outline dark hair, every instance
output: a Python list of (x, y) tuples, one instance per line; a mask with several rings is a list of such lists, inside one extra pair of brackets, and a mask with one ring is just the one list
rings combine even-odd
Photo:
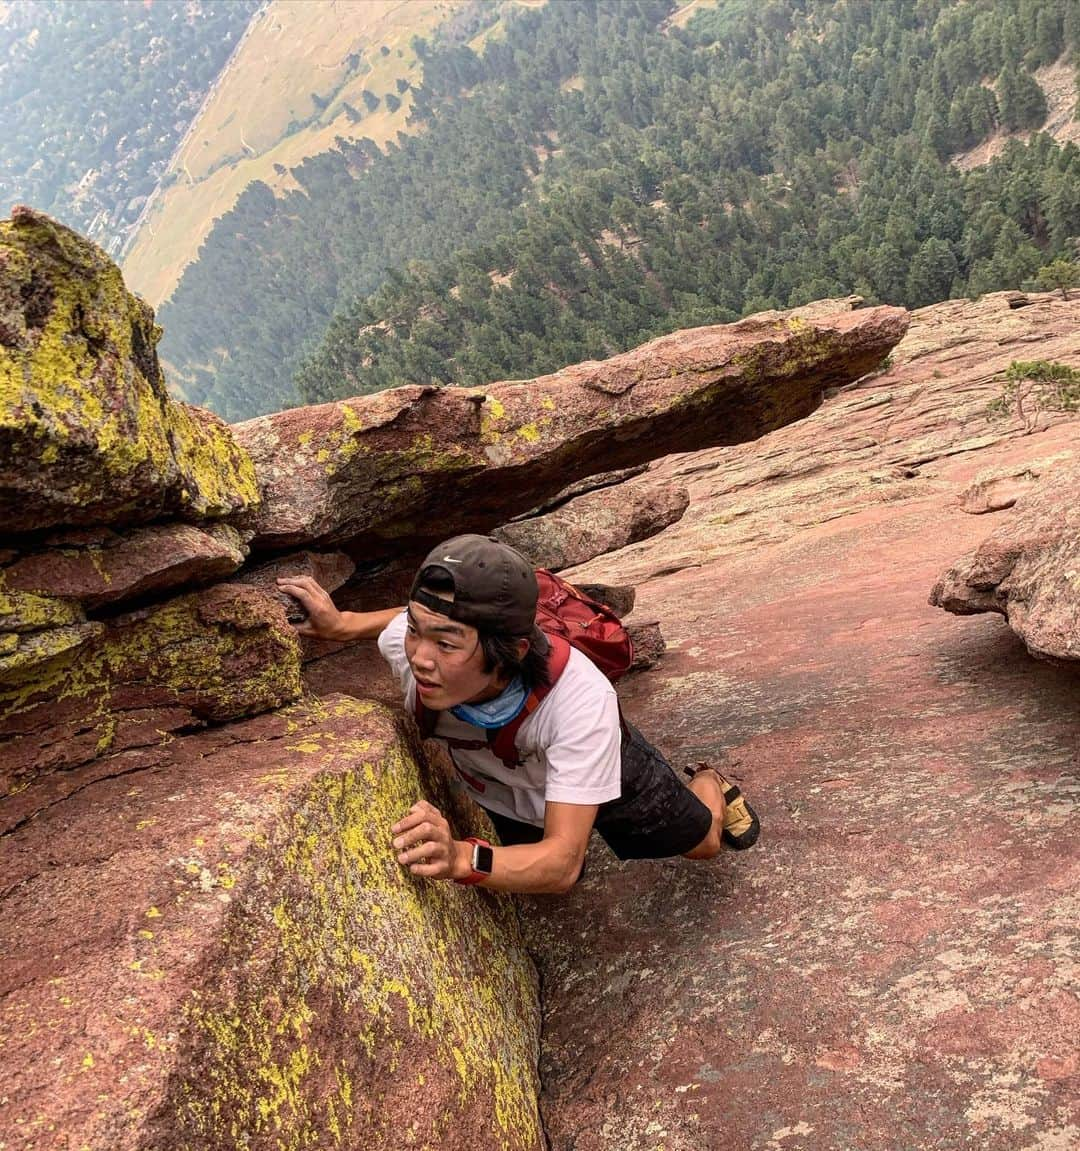
[(522, 637), (515, 637), (502, 634), (480, 632), (480, 642), (485, 658), (484, 670), (489, 672), (497, 669), (509, 680), (520, 674), (527, 689), (550, 686), (550, 676), (548, 662), (549, 643), (541, 629), (535, 625), (529, 637), (529, 646), (523, 658), (518, 655), (517, 644)]
[[(484, 671), (489, 672), (497, 670), (509, 680), (520, 675), (528, 689), (550, 686), (551, 681), (548, 666), (549, 642), (541, 629), (534, 625), (531, 633), (525, 637), (487, 631), (478, 629), (479, 640), (484, 656)], [(436, 594), (454, 591), (453, 578), (444, 570), (434, 566), (425, 569), (421, 574), (419, 587)], [(521, 638), (529, 639), (529, 646), (523, 658), (518, 656), (517, 645)]]

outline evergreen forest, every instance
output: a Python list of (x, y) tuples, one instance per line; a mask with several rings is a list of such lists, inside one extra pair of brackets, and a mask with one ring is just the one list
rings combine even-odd
[[(1080, 150), (1042, 133), (1048, 105), (1033, 72), (1058, 61), (1080, 61), (1080, 3), (1059, 0), (722, 0), (679, 27), (669, 0), (567, 0), (513, 12), (480, 2), (474, 10), (502, 23), (480, 54), (451, 33), (417, 46), (424, 63), (424, 87), (414, 92), (413, 133), (382, 151), (363, 140), (307, 161), (294, 171), (302, 190), (276, 198), (265, 185), (254, 184), (216, 226), (159, 317), (166, 330), (162, 351), (187, 397), (235, 420), (302, 402), (318, 402), (410, 382), (469, 385), (545, 372), (584, 358), (601, 358), (671, 330), (849, 293), (915, 308), (952, 296), (1019, 286), (1055, 260), (1075, 260), (1080, 227)], [(953, 162), (958, 153), (1001, 133), (1015, 134), (991, 163), (965, 170)]]
[(0, 106), (4, 111), (4, 129), (0, 136), (0, 199), (6, 208), (24, 201), (91, 236), (115, 254), (163, 174), (174, 151), (258, 6), (257, 0), (188, 0), (184, 3), (147, 3), (143, 0), (15, 0), (0, 11)]

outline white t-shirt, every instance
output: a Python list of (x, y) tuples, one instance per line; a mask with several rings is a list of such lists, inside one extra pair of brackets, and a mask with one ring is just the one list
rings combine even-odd
[[(571, 647), (569, 660), (562, 674), (534, 712), (521, 725), (514, 740), (523, 764), (515, 769), (508, 768), (488, 749), (451, 748), (451, 755), (465, 789), (483, 807), (522, 822), (543, 826), (546, 801), (588, 805), (599, 804), (619, 797), (621, 773), (621, 733), (616, 692), (604, 675), (585, 655)], [(404, 651), (407, 617), (404, 611), (387, 626), (378, 639), (379, 652), (387, 660), (403, 692), (406, 710), (415, 715), (415, 682)], [(439, 711), (433, 739), (485, 740), (486, 730), (462, 721), (447, 711)]]

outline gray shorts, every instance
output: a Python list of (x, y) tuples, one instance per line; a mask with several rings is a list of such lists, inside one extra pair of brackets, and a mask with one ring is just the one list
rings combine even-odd
[[(622, 860), (671, 857), (685, 854), (707, 837), (712, 825), (712, 813), (677, 776), (663, 755), (645, 739), (637, 729), (624, 721), (621, 755), (621, 796), (600, 806), (595, 824), (596, 829), (618, 858)], [(503, 845), (537, 842), (543, 837), (543, 829), (488, 811), (489, 815)]]

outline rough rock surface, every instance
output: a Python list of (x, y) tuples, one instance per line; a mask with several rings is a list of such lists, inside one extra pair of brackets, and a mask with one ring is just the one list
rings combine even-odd
[(452, 1145), (501, 1151), (538, 1151), (542, 1144), (536, 1109), (537, 984), (507, 898), (470, 888), (412, 880), (386, 851), (392, 824), (423, 792), (454, 814), (454, 801), (418, 771), (390, 714), (375, 705), (337, 697), (148, 750), (123, 753), (83, 770), (67, 799), (54, 796), (55, 775), (19, 797), (34, 812), (4, 838), (0, 925), (0, 1036), (5, 1062), (0, 1140), (5, 1146), (116, 1151), (189, 1149), (376, 1148), (391, 1151)]
[(358, 561), (410, 551), (420, 556), (437, 540), (461, 531), (486, 531), (543, 502), (576, 478), (592, 474), (600, 461), (610, 468), (635, 465), (671, 451), (749, 440), (809, 413), (819, 404), (824, 389), (849, 382), (877, 365), (907, 330), (907, 313), (894, 307), (831, 314), (765, 313), (734, 324), (675, 333), (608, 360), (575, 365), (557, 373), (521, 383), (497, 383), (483, 389), (409, 387), (325, 405), (289, 410), (234, 426), (235, 436), (254, 459), (263, 503), (257, 517), (254, 548), (343, 545)]
[(47, 536), (40, 549), (13, 555), (12, 562), (0, 567), (0, 590), (70, 598), (89, 610), (111, 604), (223, 579), (239, 569), (247, 555), (243, 535), (227, 524), (212, 524), (204, 528), (175, 522), (122, 532), (105, 528), (72, 530)]
[(839, 391), (806, 423), (790, 426), (753, 443), (669, 457), (649, 471), (655, 482), (689, 482), (693, 502), (681, 520), (664, 531), (662, 548), (643, 542), (561, 573), (577, 582), (641, 582), (650, 578), (784, 539), (827, 518), (842, 518), (868, 505), (889, 504), (943, 489), (936, 472), (952, 457), (969, 456), (978, 463), (978, 473), (1025, 468), (1032, 459), (1068, 459), (1076, 449), (1075, 423), (1064, 415), (1051, 416), (1047, 430), (1022, 442), (1022, 423), (987, 419), (987, 407), (1002, 394), (998, 377), (1014, 360), (1034, 357), (1076, 363), (1077, 300), (1063, 301), (1049, 294), (1008, 293), (990, 294), (977, 302), (951, 301), (915, 312), (907, 335), (893, 351), (891, 368)]
[(1080, 458), (1070, 464), (1049, 470), (1036, 490), (1018, 500), (1010, 517), (968, 556), (956, 563), (934, 584), (929, 602), (959, 615), (992, 611), (1003, 614), (1034, 656), (1053, 659), (1080, 660)]
[(541, 515), (515, 520), (491, 533), (497, 538), (519, 550), (536, 565), (558, 571), (655, 535), (680, 518), (689, 503), (688, 490), (681, 484), (658, 484), (648, 479), (643, 482), (630, 481), (584, 493)]
[(126, 291), (119, 270), (97, 246), (49, 218), (28, 208), (16, 208), (10, 220), (0, 222), (0, 521), (8, 532), (35, 531), (61, 524), (139, 523), (171, 513), (183, 519), (218, 518), (248, 509), (258, 499), (251, 462), (237, 446), (227, 426), (210, 413), (169, 399), (155, 350), (160, 334), (148, 305)]
[[(1070, 1151), (1079, 1136), (1077, 1061), (1079, 669), (1034, 662), (999, 619), (953, 619), (925, 604), (925, 590), (950, 559), (985, 536), (987, 522), (962, 513), (957, 497), (982, 472), (1019, 472), (1037, 458), (1077, 462), (1077, 422), (1062, 417), (1031, 436), (984, 418), (1000, 369), (1030, 355), (1075, 362), (1080, 303), (1011, 294), (919, 312), (889, 371), (838, 390), (811, 418), (756, 441), (663, 460), (648, 480), (690, 487), (689, 510), (663, 533), (572, 571), (575, 582), (638, 586), (634, 620), (660, 620), (670, 647), (658, 669), (621, 686), (626, 712), (678, 762), (723, 757), (764, 818), (761, 846), (707, 865), (676, 861), (619, 865), (596, 846), (587, 878), (568, 898), (522, 901), (544, 983), (543, 1100), (551, 1151), (956, 1151)], [(533, 985), (499, 916), (476, 927), (466, 915), (490, 897), (439, 885), (406, 885), (384, 848), (389, 821), (416, 791), (395, 738), (377, 733), (354, 702), (195, 730), (298, 691), (300, 655), (281, 606), (256, 588), (228, 585), (111, 618), (88, 618), (79, 600), (19, 591), (0, 595), (0, 762), (17, 790), (0, 804), (0, 1033), (6, 1071), (0, 1140), (98, 1147), (212, 1147), (247, 1146), (539, 1147), (529, 1052)], [(381, 416), (340, 446), (296, 433), (259, 449), (297, 483), (320, 461), (340, 470), (309, 506), (327, 531), (357, 531), (356, 560), (415, 547), (423, 529), (399, 521), (395, 543), (349, 505), (390, 492), (383, 509), (419, 506), (406, 480), (425, 421), (431, 469), (453, 439), (449, 400), (413, 391), (382, 398)], [(513, 384), (477, 395), (487, 473), (423, 488), (433, 516), (478, 493), (469, 515), (496, 515), (494, 484), (516, 489), (530, 450), (547, 486), (516, 509), (534, 506), (567, 482)], [(613, 435), (627, 434), (626, 463), (648, 435), (625, 413), (667, 385), (647, 374), (628, 382), (615, 362), (569, 370), (616, 394), (586, 397), (621, 415), (576, 433), (577, 408), (551, 433), (597, 460)], [(358, 645), (305, 669), (315, 693), (342, 686), (400, 703), (373, 645)], [(813, 314), (762, 321), (777, 354), (816, 340)], [(370, 447), (394, 446), (393, 466), (367, 490), (348, 469)], [(461, 1039), (476, 1004), (498, 1011), (489, 1046)], [(858, 345), (860, 324), (903, 325), (888, 311), (849, 314), (837, 341)], [(468, 973), (443, 982), (462, 923)], [(344, 424), (353, 408), (335, 404), (315, 417)], [(718, 369), (712, 402), (737, 375)], [(702, 423), (700, 408), (685, 404), (686, 427)], [(671, 338), (685, 370), (693, 350)], [(468, 524), (436, 519), (440, 534)], [(762, 417), (774, 427), (795, 408)], [(431, 778), (426, 793), (451, 805)]]
[(1002, 473), (993, 472), (980, 474), (959, 496), (961, 509), (969, 514), (980, 515), (1003, 510), (1014, 505), (1017, 499), (1031, 490), (1036, 484), (1039, 473), (1034, 466), (1026, 465), (1018, 469), (1012, 469)]
[(1018, 469), (1031, 459), (1080, 453), (1080, 421), (1063, 418), (1033, 436), (986, 422), (984, 412), (999, 389), (990, 377), (1014, 359), (1047, 358), (1076, 363), (1080, 302), (1037, 296), (1015, 311), (1002, 296), (917, 312), (889, 371), (830, 398), (812, 417), (751, 445), (670, 458), (654, 470), (690, 484), (691, 507), (664, 535), (586, 565), (589, 578), (637, 583), (637, 608), (660, 618), (669, 648), (658, 669), (627, 681), (620, 693), (629, 716), (677, 762), (723, 758), (763, 818), (760, 845), (704, 865), (681, 861), (620, 864), (595, 843), (586, 878), (566, 900), (529, 900), (523, 921), (544, 976), (543, 1103), (552, 1151), (958, 1151), (1070, 1151), (1080, 1143), (1077, 966), (1080, 961), (1080, 676), (1077, 668), (1037, 662), (997, 617), (953, 618), (926, 604), (926, 589), (951, 558), (987, 535), (986, 519), (963, 514), (956, 498), (981, 471)]
[(306, 618), (306, 613), (295, 598), (277, 590), (276, 578), (287, 576), (311, 576), (327, 591), (332, 593), (345, 584), (355, 570), (355, 564), (343, 553), (320, 553), (303, 551), (289, 554), (248, 569), (236, 581), (259, 588), (281, 603), (290, 622), (299, 622)]
[(0, 796), (21, 788), (42, 772), (73, 767), (110, 751), (171, 741), (173, 732), (257, 713), (293, 701), (300, 693), (300, 653), (296, 637), (286, 621), (283, 607), (255, 589), (220, 585), (100, 622), (56, 628), (18, 639), (27, 641), (0, 669)]

